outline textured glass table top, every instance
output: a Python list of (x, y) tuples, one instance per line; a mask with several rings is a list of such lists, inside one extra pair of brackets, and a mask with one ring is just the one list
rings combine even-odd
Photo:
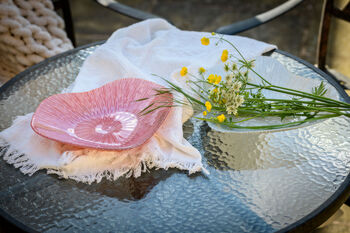
[[(275, 232), (299, 220), (320, 206), (338, 189), (350, 172), (350, 119), (339, 117), (308, 126), (279, 132), (245, 133), (232, 134), (213, 131), (205, 123), (193, 120), (184, 124), (185, 137), (202, 153), (204, 163), (211, 175), (198, 174), (190, 175), (176, 169), (165, 170), (151, 170), (138, 178), (120, 179), (114, 182), (104, 179), (101, 183), (89, 185), (61, 179), (54, 175), (47, 175), (43, 170), (30, 177), (23, 174), (17, 169), (0, 159), (0, 208), (12, 217), (34, 230), (49, 232), (64, 231), (103, 232), (259, 232)], [(0, 93), (0, 130), (8, 128), (15, 117), (34, 111), (43, 99), (53, 94), (59, 93), (74, 80), (84, 60), (98, 47), (92, 46), (72, 53), (38, 66)], [(306, 66), (284, 55), (275, 52), (270, 54), (284, 64), (291, 72), (304, 77), (322, 79), (322, 77)]]

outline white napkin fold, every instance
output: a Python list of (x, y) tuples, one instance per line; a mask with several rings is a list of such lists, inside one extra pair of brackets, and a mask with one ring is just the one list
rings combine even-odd
[[(55, 173), (62, 177), (90, 183), (95, 181), (99, 182), (103, 177), (114, 180), (123, 175), (137, 177), (148, 168), (158, 168), (167, 169), (172, 167), (188, 171), (190, 174), (204, 169), (201, 160), (201, 154), (183, 138), (182, 124), (192, 113), (183, 107), (172, 110), (163, 124), (156, 133), (147, 143), (140, 147), (122, 151), (105, 151), (90, 149), (81, 149), (46, 139), (34, 133), (30, 126), (32, 113), (18, 117), (10, 128), (0, 132), (0, 145), (7, 148), (3, 158), (8, 162), (19, 168), (23, 173), (31, 175), (39, 169), (46, 169), (48, 173)], [(149, 80), (167, 86), (164, 81), (152, 75), (156, 74), (166, 78), (185, 88), (185, 81), (187, 77), (180, 76), (179, 71), (184, 66), (188, 67), (190, 73), (196, 74), (199, 67), (209, 68), (220, 62), (220, 57), (223, 49), (231, 49), (227, 44), (216, 46), (212, 43), (208, 46), (201, 45), (200, 39), (204, 36), (210, 37), (208, 33), (185, 31), (180, 30), (161, 19), (150, 19), (118, 30), (85, 61), (75, 81), (69, 88), (69, 92), (80, 92), (92, 90), (116, 79), (134, 77)], [(275, 48), (275, 46), (247, 38), (236, 36), (224, 37), (237, 46), (246, 59), (253, 58)]]

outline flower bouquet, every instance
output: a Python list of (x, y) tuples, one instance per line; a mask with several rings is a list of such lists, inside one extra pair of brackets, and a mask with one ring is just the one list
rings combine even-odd
[[(156, 90), (158, 95), (173, 93), (173, 105), (165, 104), (154, 109), (151, 105), (142, 110), (143, 114), (147, 114), (155, 110), (160, 107), (174, 107), (178, 106), (189, 105), (196, 111), (202, 113), (196, 115), (195, 118), (226, 128), (233, 130), (273, 130), (294, 127), (307, 123), (340, 116), (350, 117), (350, 104), (330, 98), (326, 97), (328, 90), (324, 81), (312, 88), (311, 93), (277, 85), (269, 81), (254, 69), (255, 60), (246, 60), (234, 44), (224, 38), (223, 35), (212, 33), (213, 37), (210, 38), (204, 37), (200, 40), (203, 45), (209, 45), (211, 39), (216, 40), (216, 46), (220, 43), (227, 43), (232, 47), (234, 54), (226, 49), (222, 51), (221, 60), (224, 64), (223, 69), (217, 73), (211, 73), (201, 66), (198, 71), (198, 76), (188, 72), (188, 67), (183, 67), (180, 72), (180, 76), (185, 77), (189, 77), (186, 81), (186, 88), (182, 88), (177, 84), (159, 76), (168, 83), (169, 88)], [(259, 119), (267, 118), (272, 119), (279, 118), (279, 122), (271, 121), (274, 124), (259, 124)], [(252, 124), (245, 124), (248, 122), (255, 122)], [(255, 81), (251, 80), (254, 75)], [(221, 76), (219, 73), (225, 73)]]

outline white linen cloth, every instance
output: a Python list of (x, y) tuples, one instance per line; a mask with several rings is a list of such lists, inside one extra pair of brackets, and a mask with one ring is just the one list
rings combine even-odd
[[(182, 124), (189, 118), (191, 112), (184, 109), (172, 109), (164, 123), (150, 140), (141, 147), (122, 151), (105, 151), (90, 149), (81, 149), (44, 138), (38, 135), (31, 129), (30, 124), (32, 113), (19, 117), (14, 121), (12, 126), (0, 133), (0, 146), (6, 146), (6, 152), (3, 157), (7, 162), (20, 169), (23, 173), (31, 175), (39, 169), (46, 169), (48, 173), (54, 173), (64, 178), (70, 178), (78, 181), (90, 183), (95, 181), (99, 182), (104, 177), (115, 180), (123, 175), (139, 177), (148, 168), (175, 168), (187, 170), (190, 174), (203, 170), (200, 153), (183, 138)], [(150, 19), (118, 30), (85, 61), (78, 76), (69, 89), (70, 92), (80, 92), (92, 90), (116, 79), (134, 77), (153, 81), (165, 86), (165, 82), (151, 74), (156, 74), (166, 78), (185, 88), (185, 82), (189, 75), (182, 77), (179, 73), (182, 67), (187, 66), (190, 73), (196, 74), (199, 67), (209, 68), (220, 62), (220, 57), (223, 49), (232, 49), (226, 44), (215, 45), (213, 40), (209, 46), (203, 46), (199, 40), (204, 36), (210, 37), (210, 33), (183, 31), (178, 29), (162, 19)], [(275, 48), (275, 46), (251, 39), (237, 36), (224, 37), (233, 43), (247, 59), (255, 57)]]

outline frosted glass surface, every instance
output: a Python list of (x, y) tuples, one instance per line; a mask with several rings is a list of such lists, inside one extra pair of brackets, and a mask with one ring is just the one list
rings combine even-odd
[[(59, 179), (55, 176), (39, 172), (30, 177), (21, 174), (17, 169), (0, 159), (0, 208), (29, 227), (38, 231), (51, 232), (61, 231), (102, 232), (273, 232), (289, 225), (300, 219), (318, 207), (335, 192), (350, 172), (350, 120), (340, 117), (304, 127), (278, 132), (237, 133), (233, 134), (217, 132), (209, 128), (205, 123), (194, 120), (189, 121), (184, 125), (185, 137), (203, 154), (203, 161), (210, 173), (207, 177), (200, 173), (190, 176), (176, 169), (165, 170), (151, 170), (138, 178), (122, 179), (113, 182), (105, 180), (98, 184), (86, 185), (70, 180)], [(59, 93), (73, 81), (86, 57), (94, 51), (95, 46), (81, 50), (38, 67), (0, 94), (0, 130), (10, 126), (15, 116), (34, 111), (43, 99), (53, 94)], [(300, 63), (278, 53), (271, 54), (295, 74), (312, 79), (323, 79), (319, 75)]]

